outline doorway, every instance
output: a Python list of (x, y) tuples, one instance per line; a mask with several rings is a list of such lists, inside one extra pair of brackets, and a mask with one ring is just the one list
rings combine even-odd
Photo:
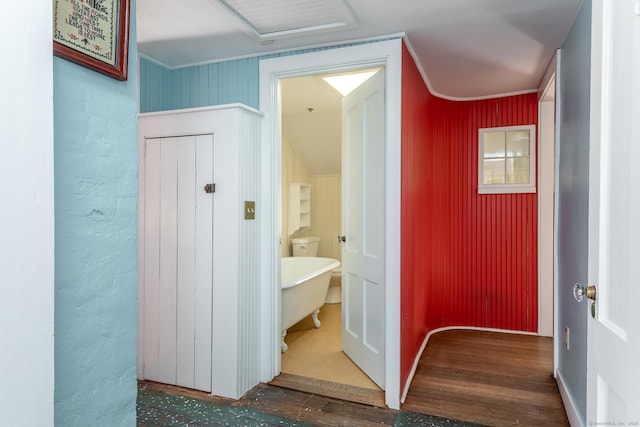
[[(367, 268), (367, 275), (357, 271), (357, 261), (371, 259), (379, 266), (384, 253), (383, 212), (384, 193), (365, 190), (369, 187), (380, 188), (384, 178), (384, 139), (381, 135), (384, 124), (384, 69), (374, 68), (333, 75), (316, 75), (281, 79), (282, 119), (282, 257), (289, 257), (296, 254), (290, 243), (311, 236), (319, 237), (317, 256), (343, 262), (342, 269), (334, 270), (325, 304), (320, 309), (321, 326), (316, 329), (308, 316), (287, 330), (286, 338), (288, 349), (281, 357), (281, 372), (379, 391), (384, 387), (384, 361), (382, 351), (384, 344), (384, 328), (378, 326), (384, 315), (384, 268)], [(298, 217), (288, 218), (291, 203), (297, 206), (297, 199), (290, 199), (289, 188), (296, 189), (300, 184), (310, 188), (310, 221), (301, 222)], [(364, 258), (357, 250), (364, 246), (368, 255)], [(368, 318), (360, 313), (372, 313)]]
[(260, 97), (261, 109), (265, 114), (263, 134), (266, 140), (262, 142), (265, 152), (262, 165), (264, 214), (262, 218), (264, 243), (262, 300), (263, 326), (263, 340), (262, 377), (268, 382), (280, 373), (280, 290), (281, 222), (281, 140), (282, 130), (280, 117), (281, 105), (280, 94), (281, 80), (287, 78), (348, 71), (363, 68), (384, 67), (386, 71), (385, 83), (386, 89), (385, 108), (386, 112), (384, 137), (385, 163), (384, 186), (384, 231), (385, 239), (384, 270), (385, 282), (391, 285), (384, 287), (385, 309), (380, 319), (386, 332), (384, 340), (384, 351), (385, 404), (392, 408), (399, 408), (399, 360), (400, 352), (399, 331), (400, 319), (399, 315), (400, 277), (399, 267), (400, 251), (399, 227), (400, 163), (400, 114), (401, 39), (265, 60), (260, 62)]

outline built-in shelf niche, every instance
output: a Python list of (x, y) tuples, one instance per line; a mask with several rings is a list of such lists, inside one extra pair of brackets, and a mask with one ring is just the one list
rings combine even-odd
[(311, 185), (304, 183), (290, 183), (289, 203), (289, 219), (288, 234), (293, 235), (297, 230), (309, 228), (311, 224)]

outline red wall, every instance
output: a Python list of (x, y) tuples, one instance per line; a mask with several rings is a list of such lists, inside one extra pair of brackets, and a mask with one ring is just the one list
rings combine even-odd
[(421, 345), (429, 331), (448, 326), (472, 326), (534, 332), (537, 328), (537, 194), (477, 195), (478, 128), (489, 127), (537, 124), (537, 93), (486, 100), (457, 102), (437, 98), (429, 93), (406, 47), (403, 53), (402, 101), (401, 288), (401, 378), (404, 385)]

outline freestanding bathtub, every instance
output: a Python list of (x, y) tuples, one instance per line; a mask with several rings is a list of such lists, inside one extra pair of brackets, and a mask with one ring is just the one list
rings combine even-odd
[(340, 266), (340, 262), (336, 259), (317, 257), (282, 257), (281, 262), (281, 306), (282, 338), (281, 351), (286, 352), (288, 347), (284, 340), (288, 329), (308, 315), (312, 316), (315, 328), (322, 326), (318, 318), (319, 309), (324, 304), (331, 276), (332, 270)]

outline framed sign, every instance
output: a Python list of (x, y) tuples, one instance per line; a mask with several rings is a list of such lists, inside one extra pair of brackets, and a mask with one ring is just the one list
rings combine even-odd
[(54, 54), (110, 76), (119, 80), (126, 80), (127, 76), (130, 0), (53, 0), (53, 50)]

